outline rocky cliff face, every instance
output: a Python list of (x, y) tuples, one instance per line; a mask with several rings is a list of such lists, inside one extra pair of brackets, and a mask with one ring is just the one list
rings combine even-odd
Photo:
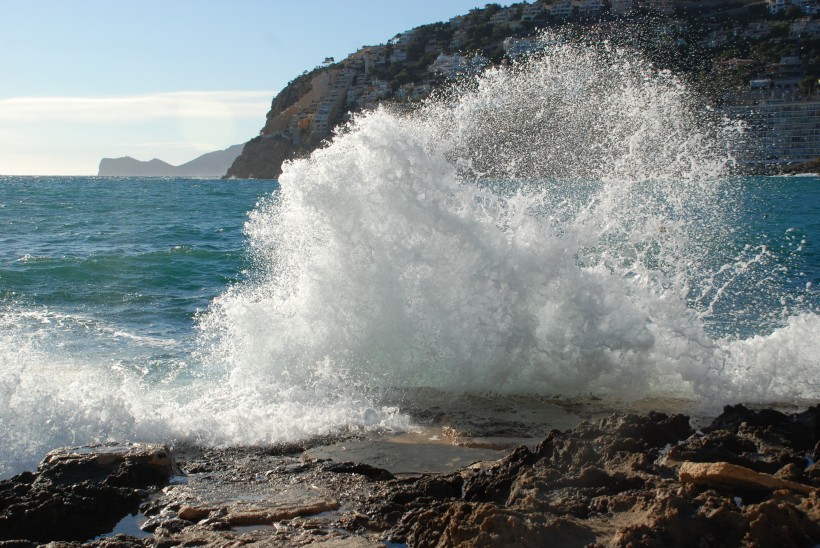
[(301, 156), (307, 156), (332, 130), (339, 121), (352, 77), (349, 73), (342, 75), (342, 70), (337, 67), (324, 67), (302, 75), (290, 83), (274, 98), (264, 126), (259, 136), (246, 143), (243, 154), (237, 158), (227, 171), (225, 178), (277, 178), (281, 173), (282, 165), (286, 160)]
[(240, 178), (277, 179), (281, 173), (282, 164), (287, 160), (296, 156), (297, 151), (286, 137), (279, 135), (260, 135), (245, 144), (243, 152), (233, 163), (227, 171), (225, 178)]
[[(469, 74), (485, 66), (513, 60), (541, 48), (534, 36), (541, 28), (574, 25), (574, 32), (583, 25), (604, 37), (610, 37), (612, 29), (633, 28), (626, 43), (643, 51), (656, 68), (671, 70), (694, 83), (693, 88), (722, 104), (732, 92), (747, 88), (748, 79), (776, 61), (782, 53), (783, 32), (804, 36), (801, 43), (815, 53), (820, 47), (820, 30), (808, 31), (810, 20), (787, 22), (782, 14), (772, 15), (759, 4), (737, 0), (726, 2), (703, 1), (683, 2), (634, 2), (625, 7), (604, 1), (562, 11), (552, 3), (543, 0), (504, 7), (492, 3), (446, 22), (420, 26), (397, 35), (386, 44), (363, 47), (340, 62), (323, 65), (294, 79), (274, 99), (259, 137), (252, 139), (228, 171), (226, 177), (241, 178), (279, 177), (284, 160), (308, 155), (332, 134), (334, 127), (348, 119), (352, 113), (374, 108), (383, 101), (410, 103), (424, 99), (437, 87), (456, 76)], [(801, 56), (800, 62), (808, 83), (816, 81), (818, 66), (815, 54)], [(727, 37), (731, 35), (748, 41), (749, 59), (735, 59), (739, 47)], [(714, 21), (724, 21), (722, 28)], [(736, 68), (727, 72), (726, 65)]]

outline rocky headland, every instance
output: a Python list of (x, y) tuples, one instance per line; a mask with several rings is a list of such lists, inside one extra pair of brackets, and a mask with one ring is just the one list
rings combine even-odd
[[(506, 433), (526, 437), (513, 421), (473, 424), (473, 433), (439, 415), (430, 417), (443, 443), (426, 442), (439, 462), (416, 469), (408, 462), (424, 458), (424, 447), (404, 440), (402, 458), (387, 458), (385, 446), (369, 440), (317, 440), (311, 445), (232, 448), (174, 447), (138, 445), (64, 449), (50, 453), (37, 469), (0, 482), (0, 546), (27, 547), (52, 542), (51, 546), (132, 546), (257, 545), (382, 546), (389, 543), (424, 546), (816, 546), (820, 539), (820, 405), (794, 414), (770, 409), (752, 410), (739, 405), (728, 407), (706, 426), (679, 413), (616, 413), (579, 422), (574, 428), (550, 431), (543, 439), (505, 451), (497, 441)], [(357, 446), (370, 446), (369, 457), (354, 461)]]
[(238, 144), (223, 150), (206, 153), (188, 162), (175, 166), (159, 159), (155, 158), (149, 161), (143, 161), (127, 156), (119, 158), (103, 158), (100, 162), (98, 170), (98, 176), (175, 177), (221, 177), (228, 169), (242, 152), (244, 145)]

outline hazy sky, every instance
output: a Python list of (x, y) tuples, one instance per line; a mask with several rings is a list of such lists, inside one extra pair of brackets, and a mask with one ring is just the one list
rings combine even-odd
[(248, 141), (262, 128), (272, 97), (292, 79), (332, 55), (337, 61), (364, 45), (383, 43), (401, 31), (426, 23), (443, 21), (487, 2), (472, 0), (290, 0), (0, 0), (0, 174), (96, 174), (100, 158), (130, 155), (143, 161), (156, 157), (177, 165), (206, 152)]

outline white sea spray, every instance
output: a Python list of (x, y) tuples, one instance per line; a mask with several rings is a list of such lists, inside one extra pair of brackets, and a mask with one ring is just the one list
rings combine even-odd
[[(203, 325), (216, 342), (218, 361), (231, 364), (234, 381), (252, 383), (261, 378), (291, 386), (308, 381), (316, 364), (331, 364), (340, 381), (368, 387), (434, 386), (442, 389), (560, 395), (602, 393), (625, 399), (662, 395), (722, 402), (753, 393), (759, 399), (817, 396), (817, 384), (782, 386), (775, 392), (749, 389), (736, 346), (709, 333), (707, 319), (724, 293), (714, 290), (714, 269), (733, 273), (728, 285), (744, 274), (738, 264), (714, 265), (714, 258), (728, 245), (735, 206), (733, 180), (727, 176), (736, 127), (708, 114), (678, 79), (649, 65), (636, 54), (604, 44), (596, 48), (549, 37), (547, 52), (510, 67), (496, 68), (445, 93), (410, 115), (385, 108), (359, 117), (327, 147), (284, 168), (281, 193), (254, 214), (246, 229), (260, 269), (256, 281), (220, 297)], [(804, 374), (817, 366), (804, 360), (789, 365)], [(761, 320), (764, 332), (778, 326)]]

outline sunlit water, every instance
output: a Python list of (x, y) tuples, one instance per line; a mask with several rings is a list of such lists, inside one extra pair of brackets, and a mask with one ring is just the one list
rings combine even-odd
[(600, 395), (615, 399), (670, 398), (708, 407), (736, 401), (815, 401), (820, 399), (820, 295), (820, 180), (816, 178), (733, 178), (728, 174), (739, 129), (702, 109), (674, 77), (653, 71), (634, 56), (603, 47), (593, 51), (555, 42), (543, 57), (485, 74), (408, 115), (382, 110), (363, 116), (310, 158), (287, 165), (279, 181), (0, 177), (0, 477), (33, 465), (49, 447), (111, 439), (253, 444), (297, 440), (330, 433), (413, 428), (410, 419), (381, 395), (381, 389), (432, 387), (447, 391), (561, 396)]

